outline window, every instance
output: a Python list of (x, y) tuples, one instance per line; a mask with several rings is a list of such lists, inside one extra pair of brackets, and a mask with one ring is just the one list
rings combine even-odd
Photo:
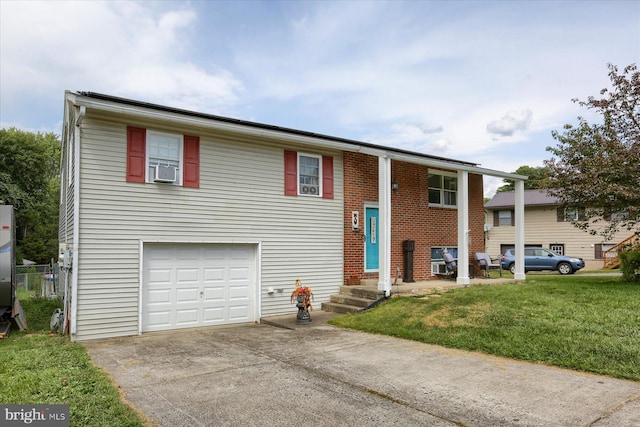
[(515, 226), (514, 211), (512, 210), (493, 210), (493, 227), (504, 226)]
[(173, 184), (177, 185), (181, 185), (180, 172), (182, 168), (181, 164), (183, 144), (182, 135), (177, 135), (148, 131), (146, 140), (147, 146), (147, 171), (146, 182), (156, 182), (156, 175), (159, 171), (161, 167), (170, 168), (174, 168), (177, 172)]
[(443, 254), (445, 251), (452, 255), (453, 258), (457, 259), (458, 256), (457, 251), (457, 247), (439, 246), (441, 247), (431, 247), (431, 269), (432, 275), (446, 274), (446, 268), (443, 256)]
[(614, 247), (616, 245), (612, 244), (601, 243), (599, 244), (595, 244), (594, 247), (594, 258), (600, 260), (604, 259), (604, 253), (608, 250)]
[(333, 157), (310, 154), (299, 153), (295, 151), (284, 150), (284, 192), (285, 196), (296, 196), (300, 195), (320, 197), (327, 199), (334, 199), (334, 184)]
[(585, 212), (583, 208), (567, 207), (557, 207), (557, 222), (564, 222), (585, 221)]
[(196, 136), (174, 134), (152, 131), (143, 128), (127, 127), (127, 157), (126, 178), (127, 182), (140, 183), (160, 183), (178, 185), (195, 188), (199, 188), (199, 168), (200, 138)]
[(499, 211), (498, 214), (499, 219), (498, 224), (500, 226), (511, 226), (512, 224), (512, 211), (508, 210), (504, 211)]
[(321, 167), (321, 157), (319, 156), (298, 154), (298, 177), (299, 181), (298, 194), (302, 195), (319, 196), (321, 195), (320, 189), (321, 177), (320, 173)]
[(430, 170), (428, 181), (429, 186), (428, 195), (429, 206), (453, 207), (457, 207), (457, 175), (455, 174), (438, 171), (438, 173), (432, 173)]
[(550, 244), (549, 249), (559, 255), (564, 255), (564, 244)]
[(564, 213), (564, 220), (567, 221), (577, 221), (578, 219), (578, 210), (575, 208), (565, 208)]

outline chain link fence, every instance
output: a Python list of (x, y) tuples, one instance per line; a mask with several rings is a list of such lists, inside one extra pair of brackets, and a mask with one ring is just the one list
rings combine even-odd
[(58, 292), (58, 287), (59, 267), (57, 263), (51, 265), (47, 264), (41, 265), (16, 265), (16, 275), (15, 280), (16, 290), (32, 293), (36, 295), (47, 297), (57, 296)]

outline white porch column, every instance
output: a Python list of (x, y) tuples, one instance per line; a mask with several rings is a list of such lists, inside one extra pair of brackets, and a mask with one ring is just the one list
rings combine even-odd
[(378, 195), (379, 199), (379, 231), (378, 235), (379, 243), (379, 274), (378, 291), (385, 291), (385, 295), (389, 297), (391, 290), (391, 282), (390, 278), (391, 270), (391, 175), (391, 158), (383, 157), (378, 157), (379, 161), (378, 169), (379, 175), (378, 177), (379, 189)]
[(524, 272), (524, 181), (516, 180), (515, 183), (515, 236), (515, 269), (516, 269), (514, 277), (517, 280), (523, 280), (527, 277)]
[(468, 171), (458, 171), (457, 178), (458, 193), (457, 194), (458, 218), (458, 265), (457, 284), (466, 285), (470, 285), (469, 270), (469, 239), (470, 235), (469, 222), (469, 204)]

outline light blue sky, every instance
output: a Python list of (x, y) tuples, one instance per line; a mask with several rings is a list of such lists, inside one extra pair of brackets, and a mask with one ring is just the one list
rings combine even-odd
[[(64, 90), (90, 91), (391, 146), (473, 162), (492, 169), (511, 171), (522, 165), (539, 166), (549, 155), (544, 148), (555, 144), (550, 132), (590, 113), (571, 102), (572, 98), (584, 99), (609, 85), (607, 62), (623, 67), (640, 61), (640, 1), (513, 1), (312, 2), (234, 1), (47, 2), (0, 0), (0, 126), (60, 133)], [(492, 195), (500, 180), (485, 180), (485, 195)]]

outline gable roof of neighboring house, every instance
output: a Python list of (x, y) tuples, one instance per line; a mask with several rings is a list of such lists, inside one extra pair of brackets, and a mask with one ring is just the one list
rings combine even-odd
[(294, 142), (329, 148), (334, 148), (346, 151), (360, 152), (394, 160), (411, 162), (439, 168), (458, 170), (516, 180), (525, 180), (526, 176), (484, 168), (475, 163), (427, 154), (386, 146), (288, 128), (186, 110), (92, 92), (75, 92), (67, 91), (67, 98), (76, 108), (95, 108), (120, 113), (139, 114), (157, 119), (171, 120), (196, 125), (211, 127), (266, 137), (276, 137)]
[[(524, 206), (552, 206), (559, 205), (559, 199), (555, 196), (550, 195), (544, 190), (533, 189), (533, 190), (524, 190)], [(515, 191), (509, 191), (507, 192), (498, 192), (485, 206), (485, 208), (493, 210), (497, 208), (513, 208), (515, 205)]]

